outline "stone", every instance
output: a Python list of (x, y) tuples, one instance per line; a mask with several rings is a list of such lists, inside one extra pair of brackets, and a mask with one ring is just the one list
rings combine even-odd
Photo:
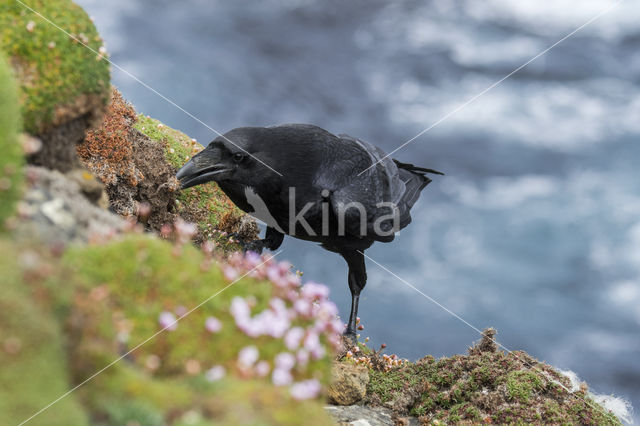
[(347, 363), (334, 363), (332, 370), (332, 377), (331, 382), (328, 388), (328, 398), (331, 403), (339, 405), (351, 405), (363, 399), (366, 394), (366, 388), (369, 381), (369, 376), (367, 368), (363, 366), (358, 366)]
[(69, 178), (77, 183), (85, 197), (94, 204), (104, 208), (108, 208), (108, 198), (104, 189), (104, 184), (92, 174), (86, 170), (78, 168), (66, 173)]
[(418, 419), (414, 417), (400, 418), (395, 417), (393, 412), (388, 409), (380, 407), (374, 407), (357, 405), (339, 406), (330, 405), (325, 407), (326, 412), (328, 412), (338, 425), (343, 426), (395, 426), (398, 424), (406, 424), (410, 426), (416, 426), (421, 424)]
[(27, 185), (23, 197), (18, 205), (17, 212), (19, 218), (16, 222), (16, 232), (14, 236), (18, 239), (29, 241), (37, 240), (49, 243), (84, 243), (97, 239), (107, 239), (127, 229), (127, 223), (120, 217), (100, 207), (89, 201), (78, 182), (68, 176), (57, 171), (35, 166), (26, 166)]

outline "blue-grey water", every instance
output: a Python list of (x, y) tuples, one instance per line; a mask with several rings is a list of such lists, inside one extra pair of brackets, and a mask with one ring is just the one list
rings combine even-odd
[[(413, 210), (413, 223), (391, 244), (376, 244), (366, 254), (478, 328), (496, 326), (500, 342), (510, 349), (522, 349), (563, 369), (572, 369), (597, 392), (620, 395), (640, 404), (640, 4), (626, 1), (393, 155), (398, 159), (445, 171), (447, 176), (434, 179)], [(111, 59), (220, 132), (239, 126), (303, 121), (363, 138), (390, 151), (462, 104), (612, 4), (611, 0), (541, 2), (537, 0), (338, 1), (282, 0), (245, 1), (79, 0), (92, 15), (107, 44)], [(405, 357), (438, 356), (464, 352), (478, 333), (369, 260), (369, 282), (363, 294), (360, 313), (366, 327), (363, 335)], [(340, 258), (313, 245), (286, 238), (282, 255), (304, 271), (306, 279), (327, 283), (344, 316), (348, 313), (349, 296), (345, 265)], [(112, 80), (138, 110), (155, 117), (206, 144), (216, 135), (115, 68)]]

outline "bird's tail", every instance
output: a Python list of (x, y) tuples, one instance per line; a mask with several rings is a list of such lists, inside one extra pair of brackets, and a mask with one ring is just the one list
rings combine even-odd
[(414, 166), (413, 164), (405, 163), (400, 162), (394, 159), (394, 161), (399, 170), (401, 179), (405, 185), (405, 191), (401, 200), (401, 220), (400, 227), (403, 228), (410, 223), (411, 219), (409, 212), (411, 208), (415, 203), (419, 197), (420, 193), (432, 180), (424, 174), (429, 173), (444, 175), (444, 173), (431, 169)]
[(398, 168), (401, 169), (407, 170), (412, 172), (423, 173), (421, 174), (428, 173), (442, 175), (444, 175), (444, 173), (438, 171), (433, 169), (419, 167), (412, 164), (406, 163), (401, 162), (395, 159), (393, 159), (393, 160)]

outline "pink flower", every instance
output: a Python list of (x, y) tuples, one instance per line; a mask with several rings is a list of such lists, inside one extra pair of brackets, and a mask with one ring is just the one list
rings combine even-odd
[(180, 218), (178, 218), (174, 223), (174, 228), (180, 240), (185, 242), (191, 239), (195, 235), (197, 231), (197, 227), (195, 224), (187, 222)]
[(271, 265), (267, 267), (266, 272), (267, 278), (271, 281), (279, 285), (279, 286), (281, 280), (281, 274), (280, 270), (277, 265)]
[(258, 377), (263, 377), (267, 376), (270, 370), (270, 366), (268, 362), (263, 360), (263, 361), (258, 362), (255, 367), (255, 372)]
[(229, 265), (225, 265), (223, 268), (223, 274), (226, 280), (229, 281), (233, 281), (238, 277), (238, 273), (235, 268)]
[(278, 266), (282, 274), (289, 273), (292, 265), (288, 262), (286, 261), (282, 261), (278, 263)]
[(273, 370), (272, 377), (272, 381), (274, 385), (279, 386), (283, 386), (292, 383), (293, 378), (289, 370), (285, 370), (277, 368)]
[(273, 309), (277, 314), (282, 315), (286, 315), (286, 305), (285, 303), (282, 299), (275, 297), (271, 299), (269, 304), (272, 310)]
[(323, 346), (321, 345), (318, 334), (313, 330), (309, 332), (304, 340), (304, 347), (310, 352), (313, 359), (318, 359), (324, 356), (325, 350)]
[(312, 282), (309, 282), (302, 286), (301, 291), (302, 296), (310, 300), (324, 300), (328, 298), (329, 294), (329, 289), (324, 285)]
[(310, 304), (312, 303), (305, 299), (298, 299), (294, 301), (294, 310), (300, 315), (304, 316), (308, 316), (310, 313), (312, 305)]
[(246, 301), (242, 297), (237, 296), (232, 299), (230, 311), (237, 324), (241, 320), (249, 318), (250, 314), (250, 308)]
[(309, 352), (305, 349), (301, 349), (297, 352), (296, 356), (297, 362), (299, 365), (305, 367), (309, 360)]
[(206, 330), (212, 333), (216, 333), (220, 331), (222, 327), (222, 325), (221, 321), (216, 318), (212, 316), (209, 316), (205, 321), (205, 326)]
[(300, 400), (316, 398), (320, 393), (322, 388), (320, 383), (316, 378), (307, 380), (295, 383), (290, 387), (290, 392), (293, 398)]
[(244, 348), (239, 352), (238, 359), (238, 363), (243, 367), (248, 368), (252, 366), (259, 358), (259, 354), (258, 350), (256, 346), (251, 345)]
[(186, 307), (182, 305), (178, 305), (174, 310), (177, 316), (181, 317), (187, 313), (188, 311)]
[(294, 356), (290, 353), (286, 352), (282, 352), (277, 355), (274, 360), (276, 369), (280, 369), (290, 371), (294, 366), (296, 361)]
[(248, 251), (245, 255), (245, 260), (247, 269), (251, 269), (254, 268), (261, 263), (261, 257), (257, 253), (252, 251)]
[(205, 376), (206, 379), (211, 382), (217, 381), (221, 379), (225, 376), (226, 372), (224, 367), (219, 365), (217, 365), (213, 367), (206, 371)]
[(177, 320), (175, 316), (172, 312), (166, 311), (159, 313), (158, 322), (162, 329), (166, 329), (167, 330), (172, 331), (177, 329)]
[(297, 349), (300, 344), (301, 339), (304, 337), (304, 330), (300, 327), (292, 327), (286, 334), (284, 338), (285, 345), (289, 350), (293, 350)]
[(214, 249), (215, 249), (215, 243), (209, 240), (203, 242), (201, 246), (203, 252), (208, 256), (212, 254)]

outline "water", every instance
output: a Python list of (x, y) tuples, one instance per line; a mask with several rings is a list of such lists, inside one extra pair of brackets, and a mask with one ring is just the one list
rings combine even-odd
[[(598, 392), (619, 394), (640, 405), (640, 184), (637, 165), (640, 154), (640, 4), (625, 2), (396, 153), (396, 158), (445, 171), (448, 176), (435, 178), (414, 208), (413, 223), (391, 244), (376, 244), (366, 254), (478, 328), (493, 326), (499, 330), (499, 340), (510, 349), (522, 349), (561, 368), (574, 370)], [(179, 3), (155, 0), (80, 0), (96, 21), (114, 61), (222, 133), (236, 126), (297, 122), (313, 123), (332, 131), (350, 133), (391, 151), (612, 4), (606, 0), (540, 2), (536, 0), (449, 0), (384, 2), (379, 0), (328, 1), (286, 0), (261, 2), (193, 0)], [(369, 260), (369, 281), (359, 311), (366, 327), (363, 334), (407, 358), (460, 354), (478, 336), (475, 331)], [(344, 316), (349, 302), (345, 263), (338, 257), (308, 243), (286, 238), (282, 255), (304, 270), (306, 279), (327, 283)], [(205, 144), (216, 134), (115, 69), (112, 80), (137, 109), (184, 131)]]

